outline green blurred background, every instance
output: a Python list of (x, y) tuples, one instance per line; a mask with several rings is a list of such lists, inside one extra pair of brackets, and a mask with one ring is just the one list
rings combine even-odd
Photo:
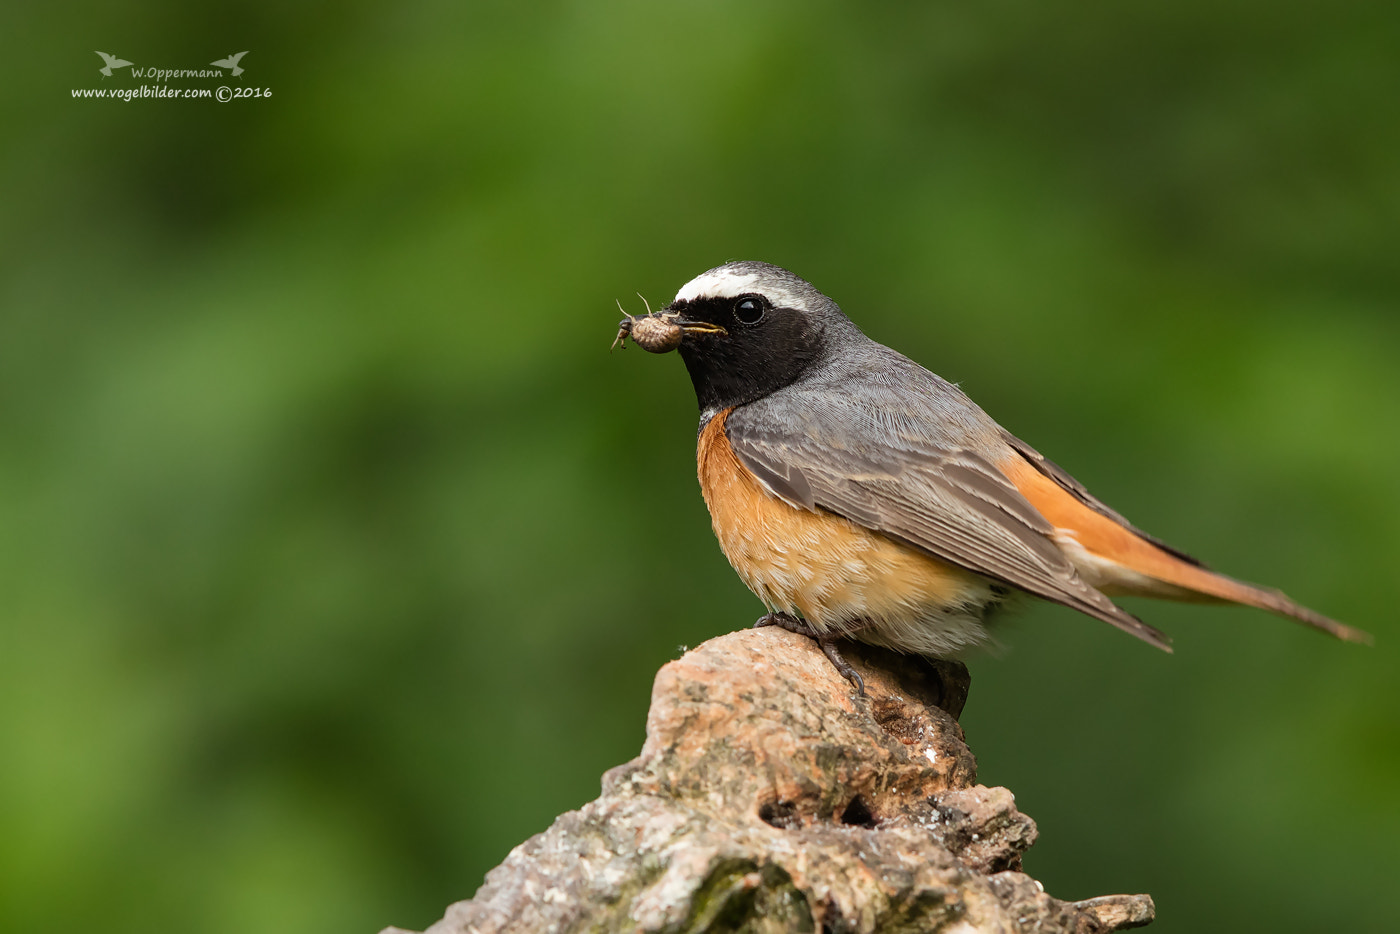
[[(320, 3), (7, 5), (0, 13), (0, 244), (0, 928), (11, 931), (349, 932), (431, 924), (519, 842), (597, 794), (599, 774), (638, 752), (653, 672), (683, 646), (750, 623), (761, 611), (719, 555), (693, 475), (694, 399), (679, 359), (607, 353), (622, 302), (662, 304), (695, 273), (732, 258), (788, 265), (837, 299), (868, 332), (961, 384), (992, 414), (1145, 528), (1233, 574), (1265, 582), (1378, 636), (1375, 649), (1340, 644), (1256, 611), (1140, 603), (1129, 607), (1177, 637), (1172, 658), (1061, 607), (1029, 605), (1003, 628), (1004, 651), (977, 658), (965, 725), (986, 783), (1008, 785), (1043, 832), (1026, 865), (1059, 898), (1152, 891), (1163, 931), (1392, 931), (1400, 805), (1400, 702), (1394, 617), (1400, 561), (1400, 211), (1400, 7), (1372, 2), (794, 3)], [(193, 67), (247, 48), (241, 85), (273, 89), (270, 100), (72, 100), (71, 88), (140, 86), (125, 70), (102, 79), (95, 48), (150, 67)]]

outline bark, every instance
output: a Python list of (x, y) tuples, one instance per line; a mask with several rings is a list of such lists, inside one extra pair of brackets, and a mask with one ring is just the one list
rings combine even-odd
[(843, 651), (865, 680), (868, 697), (858, 698), (809, 639), (771, 628), (722, 635), (661, 668), (655, 681), (644, 747), (637, 758), (604, 774), (602, 796), (514, 849), (470, 900), (454, 904), (428, 934), (504, 934), (508, 932), (944, 932), (1104, 932), (1146, 925), (1154, 916), (1148, 895), (1115, 895), (1075, 902), (1055, 900), (1021, 870), (1021, 856), (1037, 837), (1034, 821), (1018, 811), (1009, 790), (976, 785), (976, 764), (956, 720), (967, 694), (966, 668), (854, 645)]

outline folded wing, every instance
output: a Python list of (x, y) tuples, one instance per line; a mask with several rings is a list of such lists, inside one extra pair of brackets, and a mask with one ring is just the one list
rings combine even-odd
[[(829, 424), (834, 416), (819, 407), (803, 407), (799, 419), (775, 417), (743, 406), (729, 416), (726, 425), (731, 446), (744, 465), (775, 494), (798, 508), (830, 511), (947, 561), (1103, 620), (1169, 652), (1168, 637), (1115, 605), (1108, 597), (1084, 581), (1051, 536), (1055, 529), (975, 445), (938, 444), (911, 439), (908, 433), (862, 432), (850, 437), (851, 419)], [(790, 424), (795, 430), (777, 430), (770, 426)]]

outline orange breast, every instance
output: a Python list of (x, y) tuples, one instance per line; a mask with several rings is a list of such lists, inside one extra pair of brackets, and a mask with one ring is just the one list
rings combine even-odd
[(698, 470), (701, 487), (722, 550), (743, 581), (771, 609), (800, 615), (820, 631), (842, 631), (866, 620), (875, 630), (860, 637), (910, 651), (944, 654), (984, 638), (979, 609), (993, 597), (990, 581), (823, 510), (814, 512), (794, 507), (768, 492), (741, 463), (728, 442), (724, 426), (730, 409), (716, 415), (701, 433), (698, 446)]

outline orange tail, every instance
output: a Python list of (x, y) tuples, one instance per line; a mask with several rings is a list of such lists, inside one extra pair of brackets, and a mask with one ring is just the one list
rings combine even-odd
[(1264, 588), (1212, 572), (1190, 557), (1154, 541), (1112, 516), (1088, 504), (1097, 502), (1084, 491), (1077, 495), (1029, 460), (1017, 455), (1002, 467), (1024, 497), (1056, 527), (1061, 545), (1087, 581), (1108, 594), (1142, 595), (1181, 600), (1225, 601), (1263, 609), (1298, 621), (1347, 641), (1371, 644), (1371, 634), (1337, 622), (1291, 600), (1280, 591)]

